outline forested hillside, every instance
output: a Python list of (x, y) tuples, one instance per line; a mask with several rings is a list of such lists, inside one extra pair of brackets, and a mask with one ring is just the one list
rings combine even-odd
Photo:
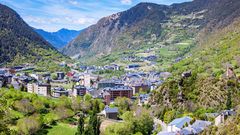
[(51, 45), (35, 32), (34, 31), (31, 27), (27, 25), (17, 13), (8, 7), (4, 5), (0, 4), (0, 45), (1, 43), (0, 50), (0, 65), (16, 65), (26, 63), (34, 63), (39, 64), (42, 66), (47, 66), (45, 67), (51, 66), (56, 67), (57, 65), (56, 64), (68, 58), (64, 56), (55, 49)]

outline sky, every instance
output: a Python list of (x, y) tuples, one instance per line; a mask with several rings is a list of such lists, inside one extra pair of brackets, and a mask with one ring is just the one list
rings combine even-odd
[(126, 10), (132, 7), (141, 2), (149, 2), (161, 4), (170, 5), (173, 3), (179, 3), (191, 0), (0, 0), (0, 3), (8, 6), (15, 10), (30, 26), (37, 28), (43, 29), (47, 31), (53, 32), (63, 28), (78, 30), (85, 28), (91, 25), (96, 23), (100, 18), (119, 12)]

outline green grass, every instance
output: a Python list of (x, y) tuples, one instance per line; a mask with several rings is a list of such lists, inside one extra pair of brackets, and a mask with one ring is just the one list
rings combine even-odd
[(70, 127), (70, 126), (69, 124), (59, 123), (57, 125), (48, 130), (48, 135), (75, 135), (77, 128), (75, 127)]

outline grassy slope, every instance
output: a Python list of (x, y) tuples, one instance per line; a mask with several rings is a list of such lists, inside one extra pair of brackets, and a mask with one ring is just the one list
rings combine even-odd
[(77, 131), (76, 127), (71, 127), (67, 124), (61, 123), (56, 124), (58, 125), (51, 127), (53, 128), (48, 129), (48, 135), (75, 135), (76, 131)]
[[(230, 64), (233, 68), (235, 73), (238, 77), (240, 73), (240, 65), (239, 61), (240, 55), (239, 47), (240, 39), (240, 23), (235, 23), (230, 26), (222, 30), (218, 31), (207, 39), (207, 40), (197, 47), (192, 51), (193, 54), (194, 55), (172, 66), (169, 71), (173, 73), (173, 78), (170, 79), (159, 88), (156, 92), (153, 99), (160, 105), (171, 105), (168, 107), (173, 108), (193, 110), (201, 107), (206, 108), (225, 109), (228, 98), (229, 98), (228, 94), (229, 92), (231, 96), (232, 106), (236, 106), (240, 100), (236, 97), (240, 96), (238, 91), (239, 85), (236, 78), (230, 79), (223, 78), (226, 71), (226, 65)], [(193, 74), (190, 78), (184, 80), (182, 89), (184, 102), (180, 103), (178, 99), (178, 94), (180, 90), (178, 84), (180, 80), (181, 72), (191, 70)], [(171, 102), (167, 102), (168, 99)]]

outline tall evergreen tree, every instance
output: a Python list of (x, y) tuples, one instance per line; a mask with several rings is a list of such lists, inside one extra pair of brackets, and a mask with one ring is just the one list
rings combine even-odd
[(228, 90), (227, 100), (226, 105), (226, 109), (228, 109), (228, 110), (232, 108), (232, 101), (231, 92), (232, 91)]
[(100, 128), (101, 124), (101, 120), (98, 116), (96, 126), (95, 135), (100, 135)]
[(86, 128), (85, 132), (84, 130), (84, 135), (95, 135), (94, 132), (94, 130), (92, 126), (88, 125)]
[(80, 114), (78, 122), (78, 126), (76, 135), (83, 135), (84, 133), (84, 114)]
[(100, 133), (100, 127), (101, 123), (100, 118), (98, 118), (96, 113), (94, 113), (90, 116), (89, 125), (90, 126), (94, 129), (93, 130), (94, 135), (99, 135)]

